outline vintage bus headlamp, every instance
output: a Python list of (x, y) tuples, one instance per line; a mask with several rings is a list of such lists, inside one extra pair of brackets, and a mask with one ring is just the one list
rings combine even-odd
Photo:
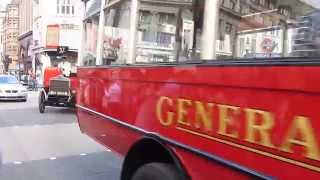
[(72, 90), (72, 94), (76, 94), (76, 90)]

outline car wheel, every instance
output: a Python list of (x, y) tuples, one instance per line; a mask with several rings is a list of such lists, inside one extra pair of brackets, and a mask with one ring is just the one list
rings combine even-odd
[(145, 165), (144, 165), (137, 170), (134, 174), (131, 180), (184, 180), (184, 179), (179, 172), (179, 171), (174, 165), (165, 163), (150, 163)]
[(23, 99), (22, 102), (27, 102), (27, 99)]
[(39, 105), (39, 111), (40, 113), (44, 113), (45, 109), (45, 97), (43, 93), (40, 93), (39, 98), (38, 107)]

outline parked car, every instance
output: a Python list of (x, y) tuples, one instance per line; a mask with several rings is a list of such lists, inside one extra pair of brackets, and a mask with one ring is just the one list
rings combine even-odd
[(28, 93), (26, 88), (19, 82), (15, 76), (9, 75), (0, 75), (0, 100), (20, 100), (25, 102), (27, 101)]

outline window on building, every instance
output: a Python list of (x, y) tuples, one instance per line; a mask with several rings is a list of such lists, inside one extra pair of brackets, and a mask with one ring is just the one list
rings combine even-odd
[(65, 12), (65, 6), (64, 5), (60, 8), (62, 8), (61, 13), (64, 14), (65, 14), (66, 10)]
[(232, 32), (233, 25), (230, 23), (226, 23), (225, 26), (225, 31), (227, 34), (231, 34)]
[(220, 40), (219, 43), (219, 50), (222, 51), (224, 50), (224, 43), (225, 41), (224, 40)]
[(269, 1), (271, 0), (265, 0), (265, 7), (269, 8), (271, 2)]
[(57, 0), (57, 9), (56, 10), (58, 15), (60, 12), (60, 0)]
[(232, 0), (230, 0), (230, 7), (229, 8), (233, 10), (235, 10), (236, 5), (236, 1)]
[(57, 0), (57, 14), (66, 15), (74, 15), (75, 13), (75, 8), (74, 1), (72, 0)]

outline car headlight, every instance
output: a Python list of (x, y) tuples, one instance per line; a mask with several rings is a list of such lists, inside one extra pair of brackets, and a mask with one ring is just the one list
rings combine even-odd
[(23, 93), (27, 92), (27, 89), (23, 89), (21, 90), (19, 91)]

